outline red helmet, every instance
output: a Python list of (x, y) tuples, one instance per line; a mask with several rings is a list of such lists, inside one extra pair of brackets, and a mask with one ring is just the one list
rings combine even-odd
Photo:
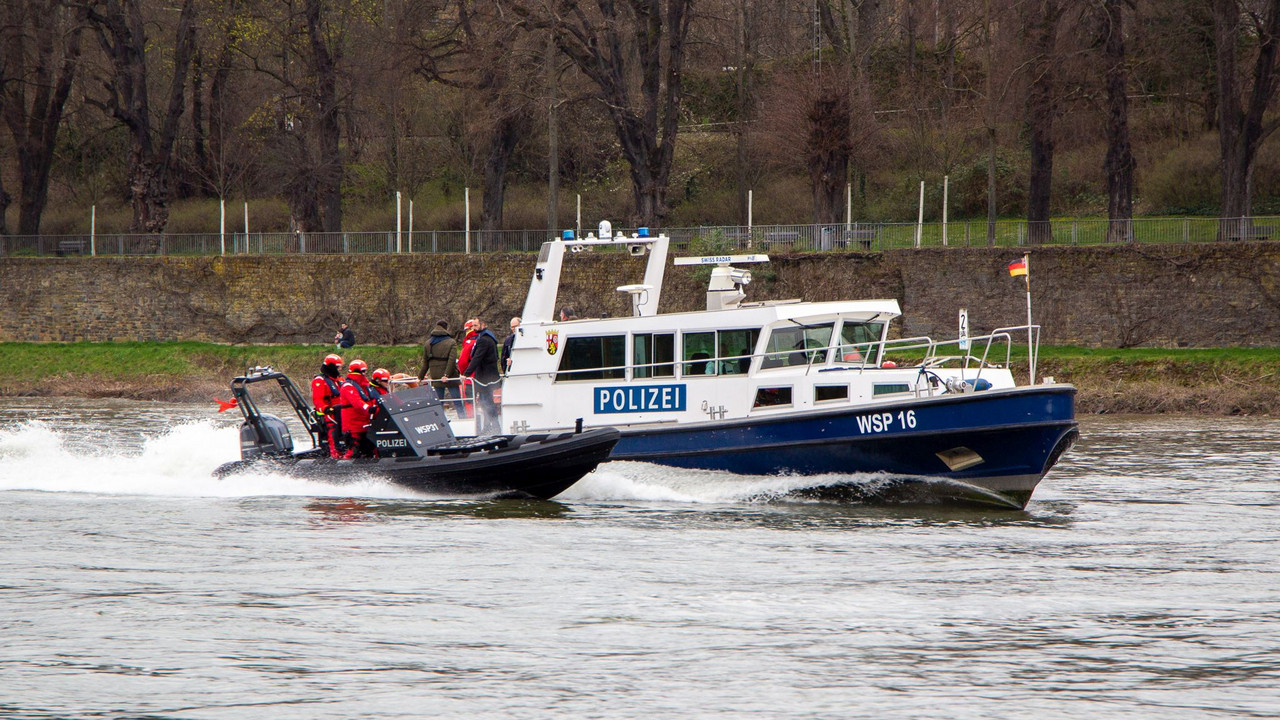
[(361, 374), (365, 373), (368, 369), (367, 363), (360, 359), (352, 360), (348, 367), (349, 372), (361, 373)]
[(390, 375), (389, 371), (383, 368), (378, 368), (372, 372), (371, 378), (374, 382), (385, 383), (390, 382)]
[(339, 355), (333, 354), (329, 354), (324, 358), (323, 365), (330, 366), (341, 367), (343, 364), (343, 360)]

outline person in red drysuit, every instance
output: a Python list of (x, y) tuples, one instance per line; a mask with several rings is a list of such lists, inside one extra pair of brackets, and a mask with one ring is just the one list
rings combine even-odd
[(349, 439), (344, 458), (365, 457), (375, 457), (376, 451), (373, 443), (367, 436), (371, 415), (376, 408), (377, 391), (372, 389), (366, 375), (369, 366), (363, 360), (355, 359), (348, 366), (348, 373), (341, 387), (341, 422), (345, 434)]
[(330, 458), (340, 458), (343, 452), (340, 416), (341, 403), (340, 396), (343, 359), (335, 354), (329, 354), (324, 358), (320, 375), (316, 376), (311, 383), (312, 398), (316, 413), (321, 424), (321, 442), (326, 445)]
[(383, 368), (378, 368), (371, 373), (371, 389), (379, 395), (386, 395), (390, 393), (390, 381), (391, 377), (389, 371)]

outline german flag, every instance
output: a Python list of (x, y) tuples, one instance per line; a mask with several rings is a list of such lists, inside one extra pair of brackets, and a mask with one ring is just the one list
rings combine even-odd
[(1010, 276), (1014, 277), (1021, 276), (1027, 276), (1028, 272), (1026, 259), (1025, 257), (1009, 263), (1008, 268)]

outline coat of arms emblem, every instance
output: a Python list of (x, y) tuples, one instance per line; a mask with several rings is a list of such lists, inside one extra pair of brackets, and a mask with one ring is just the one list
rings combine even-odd
[(558, 330), (546, 330), (546, 342), (547, 352), (552, 355), (556, 354), (558, 350)]

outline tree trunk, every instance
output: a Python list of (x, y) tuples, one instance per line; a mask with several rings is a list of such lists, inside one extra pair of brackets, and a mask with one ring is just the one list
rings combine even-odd
[[(165, 169), (157, 163), (149, 147), (142, 147), (136, 140), (130, 159), (128, 182), (130, 201), (133, 212), (133, 220), (129, 231), (135, 233), (157, 234), (163, 232), (168, 220), (167, 198), (168, 194)], [(154, 243), (149, 250), (154, 251), (160, 247)]]
[(1123, 33), (1123, 0), (1105, 0), (1104, 7), (1106, 18), (1103, 28), (1105, 33), (1104, 53), (1106, 65), (1107, 121), (1106, 131), (1108, 144), (1104, 165), (1108, 188), (1108, 243), (1133, 242), (1132, 227), (1134, 175), (1136, 164), (1131, 147), (1128, 124), (1126, 56)]
[(306, 0), (305, 12), (310, 54), (310, 67), (315, 83), (315, 95), (312, 100), (319, 113), (314, 124), (319, 153), (316, 171), (316, 190), (322, 231), (330, 233), (342, 232), (341, 184), (343, 173), (343, 161), (340, 150), (341, 130), (339, 119), (340, 108), (337, 97), (337, 72), (336, 65), (340, 55), (328, 45), (321, 15), (324, 5), (323, 0)]
[(220, 197), (219, 188), (220, 184), (215, 179), (215, 169), (209, 153), (206, 125), (206, 110), (204, 92), (204, 72), (203, 54), (198, 47), (192, 58), (191, 82), (192, 86), (191, 99), (192, 117), (191, 121), (192, 135), (192, 151), (195, 157), (194, 164), (201, 183), (201, 191), (207, 194), (214, 194)]
[(1029, 244), (1052, 242), (1052, 233), (1050, 209), (1054, 155), (1053, 127), (1055, 114), (1054, 51), (1059, 14), (1058, 0), (1039, 0), (1030, 34), (1034, 56), (1032, 61), (1033, 75), (1030, 85), (1027, 104), (1027, 119), (1030, 155), (1030, 171), (1027, 212)]
[[(666, 195), (680, 116), (685, 48), (691, 21), (690, 0), (625, 0), (631, 17), (623, 17), (613, 0), (596, 0), (600, 18), (589, 18), (577, 2), (561, 0), (554, 9), (558, 17), (553, 24), (548, 16), (535, 21), (535, 26), (553, 28), (557, 45), (595, 85), (613, 123), (624, 157), (630, 167), (635, 207), (635, 223), (658, 227), (667, 215)], [(542, 6), (516, 8), (527, 17)], [(631, 97), (637, 86), (641, 95), (638, 102)]]
[[(11, 80), (0, 85), (0, 104), (3, 108), (4, 119), (13, 136), (18, 158), (20, 184), (18, 230), (20, 234), (38, 234), (48, 195), (49, 176), (65, 105), (75, 78), (80, 54), (80, 26), (60, 0), (48, 0), (37, 6), (19, 2), (7, 3), (2, 32), (4, 55), (0, 60)], [(4, 194), (4, 205), (8, 205), (12, 198)], [(0, 218), (0, 229), (6, 225)]]
[(482, 237), (488, 240), (488, 248), (482, 240), (481, 251), (496, 249), (496, 233), (503, 229), (505, 189), (507, 166), (522, 137), (528, 134), (531, 124), (530, 119), (521, 108), (519, 112), (503, 115), (494, 126), (484, 167), (482, 214), (481, 221)]
[[(2, 173), (0, 173), (0, 237), (9, 235), (6, 217), (7, 210), (12, 200), (11, 196), (7, 193), (4, 187)], [(0, 244), (0, 256), (3, 256), (3, 246)]]
[(996, 167), (997, 145), (997, 132), (995, 126), (988, 126), (987, 195), (987, 246), (994, 246), (996, 242), (997, 198), (996, 189)]
[(806, 151), (814, 200), (814, 222), (818, 224), (833, 224), (841, 221), (843, 208), (841, 200), (848, 176), (851, 148), (849, 131), (851, 120), (851, 104), (847, 88), (841, 88), (835, 83), (820, 83), (809, 114), (809, 134), (806, 145)]
[[(290, 212), (290, 230), (295, 234), (317, 232), (323, 229), (318, 202), (317, 174), (306, 170), (314, 166), (314, 162), (310, 156), (306, 139), (300, 132), (288, 136), (286, 142), (292, 144), (293, 169), (287, 177), (284, 189)], [(290, 249), (297, 251), (296, 247)]]
[(746, 28), (747, 17), (746, 6), (747, 0), (739, 0), (735, 3), (736, 23), (735, 52), (735, 87), (737, 95), (737, 114), (735, 126), (736, 156), (735, 156), (738, 199), (738, 225), (746, 225), (748, 221), (748, 192), (749, 188), (746, 147), (747, 116), (750, 108), (750, 95), (748, 87), (747, 60), (748, 34)]
[(1278, 128), (1276, 119), (1264, 123), (1264, 116), (1277, 93), (1276, 64), (1280, 41), (1280, 0), (1267, 0), (1264, 18), (1258, 26), (1258, 50), (1252, 73), (1253, 80), (1246, 99), (1239, 79), (1237, 44), (1240, 40), (1242, 10), (1236, 0), (1215, 0), (1213, 5), (1218, 95), (1222, 199), (1219, 239), (1246, 239), (1250, 236), (1251, 214), (1251, 182), (1256, 154), (1263, 140)]
[[(148, 93), (149, 78), (146, 51), (149, 41), (142, 11), (137, 0), (110, 0), (100, 5), (85, 6), (84, 11), (99, 39), (100, 46), (111, 62), (111, 75), (101, 80), (110, 97), (103, 101), (88, 100), (106, 109), (129, 130), (131, 148), (128, 175), (129, 194), (134, 213), (130, 232), (158, 233), (163, 231), (168, 217), (167, 204), (169, 197), (168, 177), (180, 119), (185, 109), (185, 86), (195, 46), (195, 19), (193, 0), (183, 0), (175, 35), (167, 106), (161, 111), (151, 106)], [(152, 121), (153, 115), (159, 117), (161, 123), (157, 134)], [(150, 250), (158, 249), (158, 241)]]

